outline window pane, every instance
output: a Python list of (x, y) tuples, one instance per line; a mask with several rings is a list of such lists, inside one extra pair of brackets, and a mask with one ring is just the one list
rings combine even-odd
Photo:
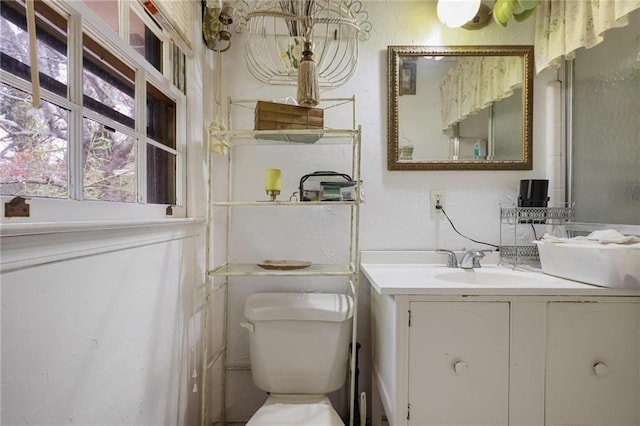
[(629, 17), (629, 25), (607, 31), (603, 42), (589, 49), (579, 49), (574, 60), (573, 139), (573, 196), (577, 221), (595, 223), (614, 223), (640, 225), (640, 50), (640, 10), (636, 10)]
[(119, 27), (119, 21), (118, 0), (84, 0), (84, 3), (91, 9), (108, 25), (115, 30), (117, 34)]
[(175, 102), (151, 84), (147, 83), (147, 135), (162, 144), (171, 148), (176, 148), (176, 106)]
[[(147, 202), (161, 204), (176, 204), (176, 156), (162, 149), (149, 144), (147, 148)], [(176, 145), (176, 106), (175, 102), (150, 83), (147, 83), (147, 136), (157, 142), (174, 149)]]
[(68, 160), (68, 111), (43, 100), (40, 110), (31, 109), (30, 95), (0, 83), (0, 194), (65, 198), (68, 194), (67, 174)]
[(150, 30), (133, 10), (130, 10), (130, 29), (129, 42), (132, 47), (139, 53), (153, 66), (162, 73), (162, 43), (158, 37)]
[(176, 156), (162, 149), (149, 144), (147, 147), (147, 202), (151, 204), (176, 204)]
[[(36, 11), (38, 66), (40, 78), (40, 84), (45, 88), (65, 97), (67, 96), (67, 80), (68, 70), (66, 24), (66, 20), (41, 2), (36, 2)], [(16, 2), (2, 2), (0, 26), (2, 41), (0, 47), (2, 68), (26, 80), (31, 81), (29, 51), (29, 39), (27, 30), (25, 6)]]
[(136, 181), (135, 166), (136, 138), (127, 135), (109, 128), (98, 122), (84, 118), (83, 123), (83, 195), (85, 199), (92, 200), (127, 202), (136, 202)]
[(84, 106), (131, 128), (135, 128), (135, 88), (134, 84), (135, 71), (119, 60), (106, 49), (85, 34), (83, 38), (84, 47), (83, 62), (83, 80)]

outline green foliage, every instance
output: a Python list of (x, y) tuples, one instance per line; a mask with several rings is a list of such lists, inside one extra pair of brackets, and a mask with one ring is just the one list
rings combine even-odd
[(531, 16), (535, 10), (540, 0), (496, 0), (493, 9), (493, 17), (495, 22), (504, 27), (506, 27), (512, 16), (517, 22), (522, 22)]

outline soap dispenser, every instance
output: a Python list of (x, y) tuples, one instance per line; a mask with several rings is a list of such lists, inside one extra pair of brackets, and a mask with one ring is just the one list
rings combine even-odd
[(476, 139), (473, 146), (473, 158), (476, 159), (486, 159), (487, 152), (487, 143), (485, 140), (481, 139)]

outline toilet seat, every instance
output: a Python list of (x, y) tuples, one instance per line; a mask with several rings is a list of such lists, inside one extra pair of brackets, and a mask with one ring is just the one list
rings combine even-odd
[(307, 426), (344, 426), (344, 424), (332, 406), (326, 395), (276, 395), (272, 394), (263, 405), (250, 419), (246, 426), (284, 426), (288, 425)]

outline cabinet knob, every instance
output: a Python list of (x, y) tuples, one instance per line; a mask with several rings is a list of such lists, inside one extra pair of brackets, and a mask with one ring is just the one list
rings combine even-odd
[(605, 363), (597, 362), (599, 363), (594, 364), (593, 368), (596, 375), (602, 377), (607, 376), (609, 372), (609, 368)]
[(457, 361), (454, 365), (454, 370), (456, 374), (461, 375), (465, 374), (469, 368), (468, 364), (462, 361)]

